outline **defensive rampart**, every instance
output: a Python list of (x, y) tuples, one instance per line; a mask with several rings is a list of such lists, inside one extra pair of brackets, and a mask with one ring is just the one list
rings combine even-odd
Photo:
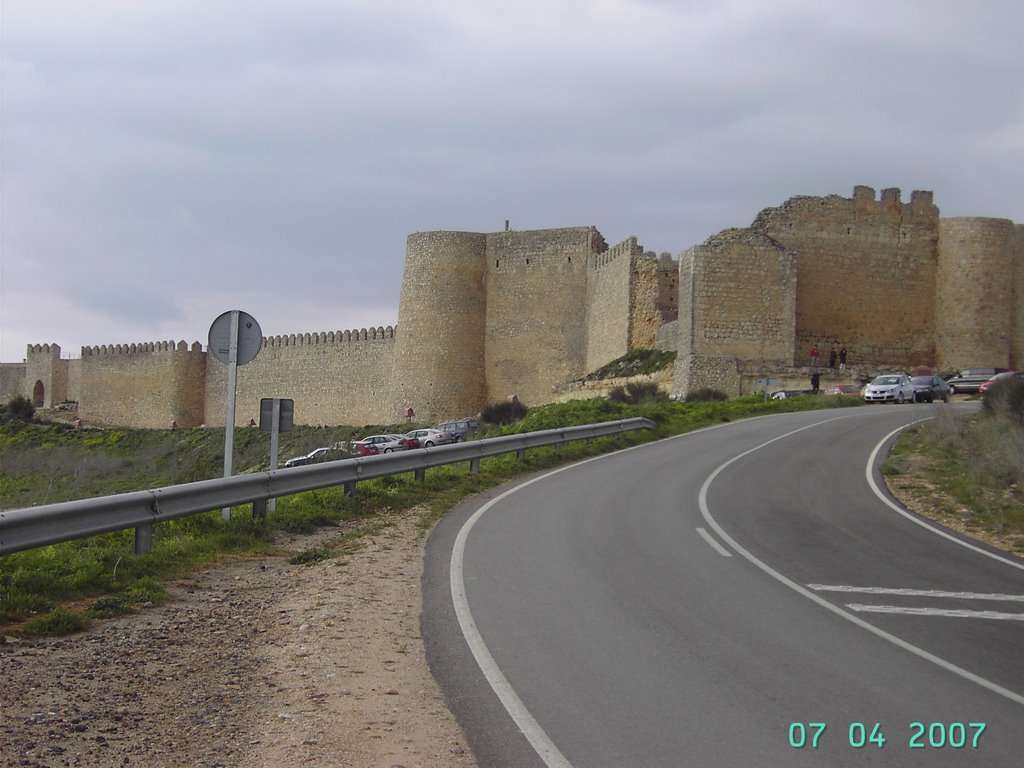
[[(393, 409), (392, 381), (396, 335), (394, 328), (389, 327), (266, 337), (256, 358), (237, 369), (236, 396), (236, 425), (246, 425), (253, 419), (258, 423), (261, 398), (288, 398), (294, 401), (294, 422), (301, 424), (355, 425), (397, 422), (400, 416)], [(204, 423), (211, 425), (223, 425), (226, 417), (227, 366), (209, 354), (205, 362)]]
[(928, 364), (935, 359), (935, 290), (937, 261), (938, 213), (930, 192), (913, 192), (910, 204), (901, 203), (899, 189), (884, 189), (879, 200), (871, 187), (857, 186), (852, 199), (837, 197), (794, 197), (779, 207), (764, 209), (751, 226), (799, 256), (799, 277), (796, 289), (796, 363), (808, 364), (811, 345), (846, 347), (851, 361), (870, 361), (877, 366), (907, 367), (919, 362)]
[(173, 422), (180, 426), (197, 426), (202, 422), (206, 355), (197, 341), (190, 348), (184, 341), (83, 347), (78, 388), (78, 415), (83, 421), (103, 425), (127, 425), (144, 428), (165, 428)]

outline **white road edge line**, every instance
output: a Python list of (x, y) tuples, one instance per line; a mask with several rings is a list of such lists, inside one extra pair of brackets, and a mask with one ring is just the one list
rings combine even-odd
[(696, 530), (705, 540), (708, 544), (724, 557), (731, 557), (732, 555), (727, 549), (715, 539), (702, 527), (697, 527)]
[(1024, 613), (1011, 613), (991, 611), (984, 611), (932, 608), (883, 605), (857, 604), (846, 604), (849, 609), (859, 612), (867, 612), (893, 614), (931, 616), (958, 618), (975, 618), (995, 620), (1005, 620), (1024, 621)]
[[(805, 426), (776, 437), (735, 456), (715, 469), (704, 482), (699, 493), (699, 503), (702, 515), (707, 523), (720, 538), (751, 563), (776, 580), (824, 608), (877, 636), (919, 657), (1019, 704), (1024, 705), (1024, 696), (1018, 694), (924, 650), (898, 637), (876, 627), (868, 622), (830, 602), (775, 570), (741, 546), (713, 519), (707, 504), (707, 490), (718, 475), (733, 463), (762, 448), (810, 428), (822, 425), (838, 419), (838, 417)], [(869, 469), (872, 464), (878, 449), (877, 446), (869, 461)], [(883, 439), (882, 443), (898, 430), (895, 430)], [(978, 550), (985, 554), (990, 554), (982, 550)]]
[(1014, 561), (965, 541), (931, 525), (911, 514), (887, 497), (879, 488), (875, 482), (872, 471), (876, 457), (884, 444), (894, 435), (913, 424), (908, 424), (894, 430), (885, 436), (876, 446), (868, 458), (865, 473), (868, 483), (877, 497), (885, 504), (902, 516), (920, 526), (948, 540), (973, 551), (1018, 569), (1024, 570), (1024, 563)]
[(885, 595), (976, 600), (985, 600), (1001, 602), (1024, 602), (1024, 595), (1018, 595), (927, 590), (900, 588), (859, 587), (838, 585), (834, 586), (815, 584), (808, 584), (809, 588), (815, 591)]
[[(450, 562), (450, 586), (455, 614), (467, 643), (481, 671), (506, 710), (548, 768), (574, 768), (560, 752), (520, 699), (490, 653), (475, 624), (466, 595), (463, 572), (464, 550), (470, 531), (484, 513), (511, 494), (536, 482), (563, 471), (622, 453), (651, 445), (644, 443), (610, 453), (596, 456), (558, 468), (513, 487), (481, 506), (463, 525), (456, 538)], [(667, 438), (666, 440), (688, 438), (703, 432), (732, 426), (731, 422), (726, 424), (718, 424)]]

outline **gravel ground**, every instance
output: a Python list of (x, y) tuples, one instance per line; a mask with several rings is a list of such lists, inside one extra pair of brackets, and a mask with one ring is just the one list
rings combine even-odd
[[(0, 647), (0, 763), (4, 766), (337, 766), (451, 768), (476, 764), (428, 669), (419, 632), (420, 590), (424, 536), (415, 511), (395, 516), (355, 554), (308, 565), (289, 565), (286, 556), (243, 560), (200, 572), (173, 589), (175, 599), (122, 618), (98, 622), (85, 633), (57, 639), (6, 639)], [(341, 538), (342, 529), (332, 529), (286, 543), (295, 552)]]

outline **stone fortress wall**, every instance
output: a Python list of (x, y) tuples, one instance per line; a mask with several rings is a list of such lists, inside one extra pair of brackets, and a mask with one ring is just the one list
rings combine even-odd
[[(851, 367), (866, 370), (931, 365), (947, 371), (979, 364), (1024, 368), (1024, 226), (1002, 218), (940, 218), (930, 192), (913, 192), (909, 203), (901, 202), (899, 190), (857, 186), (852, 197), (796, 197), (760, 213), (749, 228), (725, 230), (674, 258), (643, 251), (634, 236), (610, 248), (595, 227), (485, 233), (423, 232), (409, 235), (397, 326), (266, 338), (258, 357), (238, 369), (237, 424), (257, 418), (260, 397), (294, 398), (297, 424), (397, 423), (411, 406), (420, 422), (467, 415), (514, 393), (530, 405), (556, 400), (555, 390), (632, 349), (660, 346), (679, 350), (671, 390), (680, 397), (696, 387), (711, 386), (733, 395), (749, 392), (761, 377), (806, 378), (809, 346), (818, 343), (824, 363), (831, 347), (847, 347)], [(44, 407), (77, 400), (80, 418), (98, 424), (146, 427), (221, 425), (225, 414), (226, 368), (195, 343), (160, 342), (83, 348), (81, 360), (62, 359), (57, 344), (29, 345), (25, 363), (0, 366), (0, 396), (22, 393)]]

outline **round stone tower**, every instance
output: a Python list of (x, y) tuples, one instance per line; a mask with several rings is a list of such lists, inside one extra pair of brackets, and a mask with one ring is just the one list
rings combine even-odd
[(939, 219), (938, 254), (935, 315), (937, 367), (942, 371), (969, 367), (1008, 366), (1012, 339), (1014, 252), (1015, 231), (1013, 222), (1005, 219), (955, 217)]
[(417, 421), (437, 421), (451, 417), (475, 415), (485, 404), (486, 392), (484, 370), (486, 298), (486, 234), (438, 231), (415, 233), (409, 236), (400, 299), (395, 351), (394, 378), (397, 415), (412, 407)]

